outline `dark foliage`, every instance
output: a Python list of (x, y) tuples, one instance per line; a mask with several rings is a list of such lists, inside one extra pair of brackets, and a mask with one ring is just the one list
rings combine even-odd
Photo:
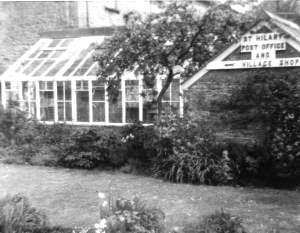
[(15, 144), (16, 136), (21, 129), (29, 122), (29, 120), (25, 113), (23, 111), (19, 110), (18, 106), (14, 105), (12, 105), (7, 109), (5, 110), (0, 104), (0, 133), (3, 137), (3, 138), (6, 142), (7, 143), (2, 142), (5, 146)]
[(63, 145), (61, 148), (59, 164), (68, 167), (87, 168), (89, 169), (97, 167), (101, 165), (106, 165), (116, 167), (123, 165), (125, 162), (123, 147), (121, 143), (120, 133), (112, 130), (107, 130), (92, 128), (79, 128), (72, 134), (68, 143)]
[(68, 228), (57, 226), (52, 227), (46, 226), (44, 227), (42, 227), (36, 228), (32, 230), (28, 231), (28, 233), (72, 233), (73, 231), (73, 229), (72, 228)]
[(154, 130), (153, 126), (144, 126), (140, 123), (124, 126), (121, 130), (122, 139), (121, 140), (124, 145), (126, 149), (126, 158), (130, 161), (128, 162), (138, 170), (142, 169), (144, 170), (151, 165), (153, 159), (156, 155), (157, 152), (154, 144), (158, 138), (156, 133)]
[(204, 122), (198, 122), (194, 120), (186, 118), (182, 119), (173, 115), (169, 115), (166, 117), (161, 119), (156, 126), (156, 130), (159, 136), (159, 139), (156, 144), (157, 154), (155, 158), (153, 169), (154, 175), (161, 177), (174, 182), (185, 182), (199, 184), (219, 184), (230, 183), (234, 178), (231, 173), (231, 169), (228, 165), (229, 161), (227, 157), (222, 154), (218, 149), (214, 135), (209, 126)]
[(244, 144), (235, 142), (231, 142), (226, 144), (220, 145), (220, 150), (228, 152), (229, 163), (228, 163), (234, 177), (235, 177), (234, 184), (243, 185), (243, 186), (248, 185), (263, 186), (269, 183), (270, 176), (270, 171), (265, 169), (266, 167), (270, 167), (270, 158), (269, 154), (267, 150), (264, 146), (255, 144), (251, 145)]
[[(235, 122), (235, 124), (240, 123), (245, 126), (254, 123), (263, 125), (265, 129), (265, 137), (261, 144), (263, 148), (258, 149), (257, 155), (251, 156), (254, 160), (251, 176), (257, 176), (257, 166), (269, 171), (266, 177), (269, 185), (295, 185), (299, 184), (300, 172), (300, 155), (299, 150), (300, 140), (299, 136), (300, 130), (300, 104), (299, 85), (297, 80), (299, 69), (293, 69), (289, 71), (284, 69), (273, 71), (267, 70), (255, 71), (249, 76), (244, 86), (233, 94), (227, 103), (218, 104), (223, 105), (222, 109), (238, 112), (233, 119), (229, 119)], [(244, 152), (249, 155), (249, 151), (245, 147)]]
[(241, 219), (237, 217), (233, 216), (229, 213), (227, 213), (222, 210), (218, 211), (213, 214), (207, 216), (200, 220), (200, 222), (187, 227), (183, 230), (184, 232), (185, 233), (236, 233), (247, 233), (246, 229), (243, 227)]

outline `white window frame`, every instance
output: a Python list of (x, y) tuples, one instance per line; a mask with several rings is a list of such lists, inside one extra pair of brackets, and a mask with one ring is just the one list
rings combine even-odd
[[(63, 81), (55, 81), (55, 94), (56, 98), (55, 108), (57, 109), (56, 112), (56, 117), (55, 115), (56, 122), (63, 123), (72, 123), (73, 121), (73, 104), (72, 85), (72, 81), (70, 80), (65, 80)], [(64, 119), (63, 121), (58, 119), (58, 103), (63, 103), (64, 105), (63, 112), (64, 110)], [(58, 97), (58, 92), (57, 90), (58, 82), (62, 82), (63, 86), (63, 100), (59, 100)], [(70, 82), (71, 92), (71, 100), (66, 100), (66, 82)], [(71, 120), (66, 120), (66, 103), (70, 103), (71, 105)]]
[[(91, 122), (101, 123), (101, 122), (103, 123), (108, 122), (108, 118), (107, 120), (108, 115), (106, 113), (106, 108), (108, 111), (108, 107), (105, 105), (108, 105), (107, 96), (106, 86), (105, 82), (103, 82), (103, 86), (98, 85), (96, 86), (93, 85), (93, 81), (91, 81), (91, 87), (92, 85), (91, 94), (92, 92), (91, 97), (91, 101), (90, 101), (92, 106), (91, 107), (91, 114), (92, 112), (91, 116), (92, 118)], [(93, 117), (94, 115), (93, 108), (93, 104), (95, 103), (104, 103), (104, 121), (95, 121)], [(102, 100), (93, 100), (93, 92), (95, 86), (95, 88), (99, 87), (103, 87), (104, 89), (104, 99)]]

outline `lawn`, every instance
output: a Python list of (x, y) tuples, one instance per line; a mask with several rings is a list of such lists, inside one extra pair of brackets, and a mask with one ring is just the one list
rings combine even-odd
[(279, 229), (284, 233), (300, 232), (300, 191), (292, 191), (268, 189), (240, 188), (228, 187), (198, 186), (183, 184), (172, 184), (158, 179), (115, 172), (97, 171), (25, 166), (0, 164), (0, 196), (22, 192), (29, 197), (33, 205), (45, 211), (53, 225), (73, 226), (86, 226), (93, 225), (97, 219), (97, 191), (106, 192), (111, 192), (118, 196), (131, 197), (137, 194), (149, 204), (159, 207), (166, 212), (167, 226), (181, 226), (188, 222), (193, 222), (199, 217), (213, 212), (222, 208), (244, 219), (244, 223), (252, 233), (259, 233), (271, 228)]

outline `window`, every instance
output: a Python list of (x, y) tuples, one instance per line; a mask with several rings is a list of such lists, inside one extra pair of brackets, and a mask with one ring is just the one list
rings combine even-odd
[(41, 120), (44, 121), (54, 121), (54, 93), (53, 82), (51, 81), (41, 81), (39, 82), (40, 94), (40, 112)]
[(143, 122), (147, 123), (151, 123), (154, 122), (158, 112), (157, 109), (157, 104), (153, 101), (156, 97), (158, 93), (157, 92), (157, 88), (153, 87), (154, 88), (149, 88), (149, 87), (144, 81), (143, 86)]
[(6, 81), (5, 84), (5, 90), (6, 106), (13, 106), (18, 105), (19, 95), (19, 83), (15, 81), (9, 82), (11, 81)]
[(88, 81), (76, 81), (76, 94), (77, 112), (77, 121), (80, 122), (89, 122), (89, 98)]
[(105, 87), (104, 82), (100, 81), (92, 81), (92, 104), (93, 118), (93, 122), (104, 122), (105, 120)]
[[(86, 56), (91, 56), (90, 53), (94, 48), (96, 46), (92, 43), (88, 48), (81, 51), (77, 58), (73, 63), (63, 75), (65, 76), (69, 76), (72, 72), (74, 72)], [(82, 67), (83, 69), (83, 71), (81, 71), (81, 68), (78, 68), (79, 71), (77, 72), (82, 73), (88, 70), (87, 69), (85, 66), (90, 66), (93, 64), (91, 63), (89, 64), (83, 64), (84, 67)], [(80, 74), (75, 74), (78, 75)]]
[[(180, 79), (174, 79), (170, 85), (168, 89), (165, 93), (162, 100), (162, 107), (164, 112), (173, 111), (171, 112), (178, 113), (179, 115), (180, 103)], [(165, 81), (164, 79), (162, 83), (164, 86)]]
[[(73, 39), (55, 39), (51, 40), (47, 39), (44, 39), (38, 42), (39, 44), (38, 48), (17, 67), (16, 71), (22, 73), (26, 75), (38, 76), (42, 76), (55, 73), (56, 75), (57, 69), (53, 71), (51, 70), (58, 62), (60, 65), (60, 69), (62, 66), (62, 59), (63, 55), (67, 49), (67, 47)], [(64, 63), (66, 63), (66, 59), (64, 59)]]
[(94, 61), (92, 56), (89, 56), (89, 57), (77, 70), (74, 75), (75, 76), (83, 76), (89, 69), (92, 65), (93, 65)]
[(126, 118), (126, 122), (128, 123), (137, 122), (139, 119), (139, 80), (125, 80), (125, 98)]
[(36, 115), (36, 91), (35, 84), (34, 82), (22, 81), (24, 82), (20, 82), (21, 86), (21, 93), (19, 101), (21, 109), (29, 113), (30, 116), (35, 117)]
[(71, 90), (71, 81), (58, 81), (57, 84), (57, 105), (58, 121), (72, 121), (72, 109)]
[(96, 76), (97, 75), (98, 67), (97, 63), (94, 63), (90, 69), (87, 73), (87, 76)]
[(122, 123), (122, 94), (120, 90), (119, 89), (119, 93), (117, 98), (114, 102), (111, 98), (109, 101), (109, 122), (112, 123)]

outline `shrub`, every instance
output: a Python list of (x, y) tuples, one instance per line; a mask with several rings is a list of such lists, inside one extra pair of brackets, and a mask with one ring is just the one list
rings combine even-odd
[(221, 150), (228, 152), (229, 161), (229, 165), (233, 174), (235, 178), (236, 183), (240, 185), (247, 185), (251, 184), (260, 185), (266, 185), (269, 171), (264, 168), (270, 166), (269, 156), (268, 152), (264, 146), (257, 144), (245, 144), (234, 142), (224, 144), (220, 145)]
[(47, 226), (43, 227), (41, 227), (33, 229), (30, 233), (72, 233), (73, 231), (73, 229), (71, 228), (66, 228), (58, 226), (51, 227)]
[(240, 218), (233, 216), (232, 215), (221, 210), (214, 213), (203, 218), (199, 223), (188, 226), (182, 231), (185, 233), (223, 233), (227, 232), (234, 233), (245, 233), (247, 232), (243, 226)]
[(228, 110), (235, 111), (235, 118), (231, 119), (237, 127), (237, 122), (241, 123), (245, 126), (255, 122), (258, 125), (262, 125), (265, 132), (265, 138), (259, 142), (264, 146), (263, 150), (267, 152), (262, 155), (266, 158), (259, 159), (258, 162), (264, 164), (264, 169), (269, 171), (267, 175), (268, 180), (268, 184), (274, 185), (292, 183), (299, 184), (300, 172), (300, 140), (299, 136), (300, 130), (300, 102), (298, 77), (299, 69), (297, 68), (288, 71), (284, 69), (273, 72), (266, 70), (257, 71), (250, 74), (245, 84), (231, 96), (228, 103), (219, 103), (219, 105), (223, 104), (222, 110)]
[(46, 223), (46, 219), (45, 215), (31, 206), (27, 198), (22, 195), (18, 194), (11, 197), (7, 196), (0, 200), (0, 232), (7, 233), (11, 233), (13, 232), (18, 233), (29, 232), (37, 228), (44, 227)]
[(287, 104), (279, 113), (276, 120), (273, 125), (272, 130), (270, 130), (269, 138), (267, 142), (269, 149), (271, 160), (271, 171), (274, 177), (272, 178), (276, 178), (284, 183), (287, 181), (295, 185), (299, 185), (300, 175), (300, 98), (296, 98), (298, 99), (287, 103)]
[(13, 105), (12, 104), (9, 108), (5, 109), (0, 105), (0, 131), (1, 135), (6, 137), (7, 143), (6, 145), (13, 144), (15, 143), (15, 138), (16, 134), (31, 120), (27, 117), (27, 114), (20, 110), (17, 106)]
[(73, 126), (60, 123), (57, 123), (49, 125), (44, 124), (36, 122), (37, 121), (30, 121), (22, 127), (15, 136), (16, 137), (16, 141), (18, 145), (31, 144), (42, 145), (40, 144), (47, 145), (59, 145), (62, 143), (66, 142), (71, 135), (75, 128)]
[(155, 208), (150, 208), (145, 205), (143, 201), (136, 197), (131, 200), (120, 198), (114, 201), (113, 202), (111, 198), (109, 202), (105, 199), (105, 195), (100, 193), (100, 222), (97, 224), (95, 224), (96, 232), (107, 232), (112, 233), (121, 232), (119, 233), (132, 232), (156, 233), (160, 233), (164, 231), (164, 221), (165, 217), (164, 213), (160, 210)]
[(69, 142), (63, 146), (60, 155), (59, 165), (60, 164), (67, 167), (87, 168), (89, 169), (94, 168), (100, 165), (107, 165), (115, 167), (119, 167), (125, 163), (125, 159), (123, 155), (121, 140), (119, 133), (112, 130), (107, 130), (92, 128), (78, 128), (71, 136)]
[(154, 163), (153, 171), (156, 176), (160, 176), (171, 181), (176, 182), (202, 183), (209, 184), (221, 184), (230, 182), (233, 178), (228, 163), (228, 158), (219, 151), (216, 144), (214, 134), (209, 126), (205, 122), (201, 122), (188, 118), (179, 118), (172, 114), (162, 118), (156, 125), (155, 128), (159, 136), (156, 146), (158, 153)]
[(154, 143), (157, 139), (157, 135), (152, 126), (144, 126), (140, 123), (135, 123), (135, 124), (124, 126), (121, 130), (122, 139), (121, 140), (124, 145), (126, 149), (126, 157), (129, 163), (137, 169), (143, 169), (145, 172), (145, 167), (148, 167), (152, 160), (155, 156), (157, 152)]

